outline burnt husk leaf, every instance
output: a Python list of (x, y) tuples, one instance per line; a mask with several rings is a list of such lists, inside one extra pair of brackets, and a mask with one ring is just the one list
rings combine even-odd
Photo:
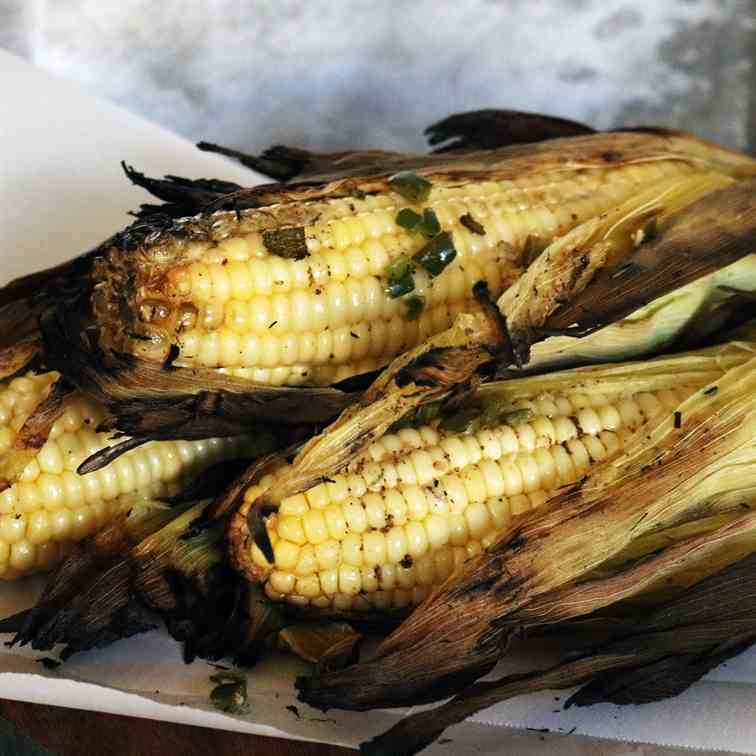
[(488, 109), (461, 113), (452, 115), (428, 127), (425, 131), (429, 144), (436, 147), (435, 152), (444, 152), (486, 149), (494, 149), (516, 144), (532, 143), (562, 137), (584, 135), (595, 133), (593, 129), (585, 125), (565, 119), (537, 114), (509, 110)]
[(445, 729), (494, 704), (533, 692), (584, 686), (566, 702), (566, 706), (584, 706), (596, 703), (642, 704), (678, 695), (716, 666), (747, 649), (756, 639), (756, 554), (752, 554), (688, 590), (658, 609), (630, 622), (622, 621), (610, 639), (595, 648), (575, 650), (562, 662), (547, 670), (510, 676), (473, 685), (440, 707), (410, 715), (383, 734), (361, 745), (360, 751), (367, 756), (408, 756), (417, 753), (441, 736)]
[(391, 153), (379, 150), (356, 150), (333, 153), (317, 153), (300, 148), (281, 145), (272, 146), (258, 156), (203, 141), (196, 145), (202, 151), (214, 152), (237, 160), (244, 165), (277, 181), (287, 182), (296, 178), (298, 182), (312, 182), (332, 179), (353, 175), (357, 172), (379, 172), (382, 164), (389, 158), (402, 157), (395, 153)]
[(132, 183), (145, 189), (159, 199), (163, 201), (162, 205), (143, 204), (135, 214), (138, 218), (143, 219), (156, 214), (161, 214), (174, 219), (195, 215), (205, 208), (228, 194), (240, 191), (242, 187), (236, 183), (215, 179), (189, 179), (172, 175), (168, 175), (161, 179), (151, 178), (122, 162), (122, 167), (127, 177)]
[(71, 389), (63, 379), (58, 379), (53, 385), (48, 395), (35, 409), (20, 428), (12, 445), (3, 455), (0, 479), (0, 489), (11, 485), (16, 482), (25, 468), (34, 458), (47, 440), (53, 425), (64, 411), (64, 401), (71, 394)]
[(69, 658), (74, 653), (108, 645), (120, 639), (157, 627), (161, 618), (169, 632), (184, 645), (184, 658), (188, 662), (198, 656), (210, 659), (232, 657), (241, 664), (252, 665), (264, 649), (264, 638), (283, 626), (279, 610), (260, 595), (259, 588), (246, 582), (222, 560), (221, 542), (224, 530), (222, 522), (195, 534), (191, 527), (202, 506), (180, 509), (178, 514), (162, 509), (148, 524), (129, 533), (126, 513), (103, 532), (75, 546), (71, 555), (52, 573), (40, 599), (34, 608), (0, 621), (0, 631), (16, 633), (12, 643), (29, 644), (36, 650), (48, 650), (59, 644), (65, 645), (60, 658)]

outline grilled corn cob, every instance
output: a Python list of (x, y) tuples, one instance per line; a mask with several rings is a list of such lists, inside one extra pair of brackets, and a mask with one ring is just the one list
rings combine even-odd
[[(257, 545), (251, 545), (251, 558), (270, 598), (300, 605), (346, 610), (389, 609), (418, 604), (456, 568), (491, 544), (514, 517), (543, 505), (560, 487), (579, 481), (597, 464), (624, 448), (626, 439), (648, 421), (673, 414), (681, 403), (753, 352), (752, 342), (721, 349), (642, 364), (629, 363), (612, 368), (592, 368), (486, 386), (478, 391), (478, 417), (503, 412), (502, 419), (472, 426), (471, 432), (443, 430), (451, 418), (415, 424), (384, 436), (340, 474), (302, 494), (286, 498), (266, 524), (275, 559), (270, 565)], [(246, 492), (247, 501), (253, 501), (278, 477), (287, 475), (287, 466), (266, 476)]]
[[(81, 476), (75, 471), (85, 458), (108, 445), (109, 435), (95, 430), (105, 413), (96, 403), (82, 395), (76, 394), (65, 401), (63, 412), (52, 426), (47, 440), (16, 481), (0, 492), (0, 579), (13, 579), (29, 573), (50, 568), (66, 554), (72, 544), (94, 533), (123, 507), (131, 506), (141, 498), (169, 496), (176, 492), (180, 484), (212, 464), (226, 458), (243, 455), (252, 445), (247, 437), (194, 441), (169, 441), (153, 442), (128, 452), (96, 473)], [(29, 374), (12, 380), (0, 387), (0, 471), (20, 429), (50, 391), (58, 376), (54, 372), (39, 375)]]
[[(295, 188), (253, 196), (252, 208), (206, 213), (134, 240), (136, 231), (104, 250), (95, 264), (93, 307), (102, 345), (160, 363), (178, 349), (175, 365), (213, 367), (262, 383), (323, 385), (383, 366), (395, 356), (450, 326), (458, 313), (473, 309), (472, 285), (483, 280), (496, 297), (521, 275), (535, 249), (579, 224), (657, 183), (711, 171), (724, 174), (755, 170), (748, 158), (741, 160), (687, 138), (641, 134), (611, 134), (557, 141), (528, 149), (502, 150), (471, 156), (431, 156), (406, 162), (428, 186), (420, 200), (386, 177), (351, 179), (311, 189)], [(456, 257), (435, 277), (418, 265), (412, 280), (411, 302), (389, 294), (391, 266), (417, 255), (428, 242), (425, 236), (397, 221), (400, 212), (410, 209), (417, 214), (433, 210), (440, 229), (456, 250)]]

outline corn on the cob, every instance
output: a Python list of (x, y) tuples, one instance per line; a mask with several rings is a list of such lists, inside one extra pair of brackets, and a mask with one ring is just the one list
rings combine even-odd
[[(333, 483), (323, 483), (301, 495), (284, 499), (278, 512), (269, 518), (268, 527), (276, 561), (265, 587), (269, 598), (338, 609), (398, 608), (423, 601), (433, 586), (442, 583), (457, 566), (489, 545), (513, 517), (542, 505), (558, 487), (575, 482), (587, 474), (591, 466), (622, 449), (625, 436), (661, 413), (670, 413), (697, 388), (686, 385), (677, 389), (635, 394), (624, 398), (599, 395), (545, 396), (533, 402), (519, 402), (520, 408), (536, 413), (532, 420), (515, 425), (503, 424), (470, 434), (446, 433), (432, 426), (405, 429), (385, 436), (370, 448), (367, 456), (351, 465), (352, 472), (335, 476)], [(258, 566), (269, 566), (261, 551), (253, 545), (253, 556)], [(259, 490), (249, 489), (247, 496), (256, 496)]]
[[(302, 605), (356, 610), (397, 608), (419, 603), (457, 567), (489, 546), (514, 517), (544, 504), (560, 487), (579, 481), (599, 463), (624, 448), (626, 439), (648, 421), (672, 415), (683, 401), (752, 354), (754, 332), (745, 330), (745, 341), (675, 357), (608, 367), (588, 368), (482, 386), (473, 408), (490, 407), (502, 418), (458, 433), (448, 429), (449, 419), (414, 419), (409, 427), (385, 435), (332, 480), (284, 500), (266, 524), (275, 559), (270, 565), (258, 546), (252, 543), (250, 556), (270, 598)], [(245, 492), (246, 501), (253, 502), (276, 480), (287, 475), (288, 465), (268, 474)]]
[[(242, 455), (250, 440), (242, 437), (196, 441), (170, 441), (152, 442), (131, 451), (97, 472), (81, 476), (75, 471), (88, 456), (108, 445), (110, 435), (94, 430), (106, 414), (96, 403), (82, 395), (77, 394), (66, 400), (63, 412), (52, 427), (46, 442), (14, 483), (0, 492), (0, 579), (13, 579), (29, 573), (50, 568), (66, 554), (72, 544), (94, 533), (124, 506), (131, 506), (140, 498), (168, 496), (176, 492), (181, 483), (210, 465), (225, 458)], [(19, 429), (48, 394), (57, 377), (54, 372), (15, 378), (0, 387), (0, 472), (4, 455), (11, 449)]]
[[(472, 166), (434, 164), (425, 172), (432, 185), (427, 200), (414, 204), (382, 181), (365, 179), (351, 195), (341, 185), (334, 191), (328, 186), (312, 198), (303, 193), (282, 194), (277, 203), (233, 213), (218, 212), (186, 221), (181, 233), (160, 234), (128, 253), (111, 246), (95, 265), (94, 309), (103, 345), (161, 362), (178, 346), (177, 365), (213, 367), (263, 383), (324, 385), (387, 364), (391, 358), (450, 326), (456, 314), (473, 308), (471, 288), (478, 281), (485, 281), (496, 297), (523, 272), (526, 240), (537, 236), (545, 243), (657, 182), (728, 169), (713, 158), (709, 165), (684, 139), (665, 140), (653, 135), (612, 135), (561, 143), (562, 154), (545, 152), (530, 162), (520, 153), (491, 153), (489, 165), (473, 161)], [(443, 231), (450, 234), (458, 255), (437, 278), (417, 270), (414, 294), (424, 299), (424, 309), (408, 320), (406, 302), (387, 294), (387, 268), (401, 257), (415, 255), (425, 242), (421, 235), (397, 224), (397, 212), (408, 207), (434, 210)], [(297, 259), (283, 259), (269, 239), (289, 233), (297, 237)]]

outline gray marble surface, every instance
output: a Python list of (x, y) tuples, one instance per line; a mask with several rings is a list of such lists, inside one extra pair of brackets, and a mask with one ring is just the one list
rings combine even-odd
[(756, 149), (756, 3), (752, 0), (309, 0), (0, 0), (0, 44), (41, 66), (194, 139), (204, 139), (257, 150), (276, 142), (328, 148), (367, 145), (402, 149), (422, 147), (421, 128), (451, 112), (493, 106), (539, 111), (580, 119), (599, 127), (648, 123), (684, 127), (735, 147)]

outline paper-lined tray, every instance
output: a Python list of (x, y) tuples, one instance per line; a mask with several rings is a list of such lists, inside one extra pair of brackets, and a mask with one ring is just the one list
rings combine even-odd
[[(0, 51), (0, 85), (3, 106), (0, 121), (0, 225), (4, 239), (0, 254), (0, 282), (60, 261), (92, 247), (128, 222), (126, 213), (146, 198), (126, 181), (120, 167), (121, 159), (152, 175), (171, 173), (192, 177), (211, 176), (251, 185), (261, 178), (222, 158), (196, 150), (190, 142), (34, 69), (18, 59)], [(250, 674), (250, 714), (239, 719), (214, 712), (208, 701), (212, 668), (200, 661), (188, 666), (182, 663), (179, 646), (164, 633), (153, 632), (74, 659), (54, 671), (45, 671), (36, 660), (41, 654), (2, 648), (0, 652), (0, 697), (4, 697), (262, 734), (316, 740), (352, 746), (390, 726), (402, 712), (339, 713), (322, 714), (296, 702), (292, 684), (296, 674), (304, 670), (295, 660), (281, 657), (265, 661)], [(467, 752), (490, 753), (501, 745), (494, 733), (501, 728), (531, 728), (614, 739), (756, 754), (756, 650), (724, 665), (676, 700), (639, 707), (598, 706), (564, 712), (559, 705), (567, 696), (557, 693), (538, 694), (503, 704), (450, 731), (450, 737)], [(0, 585), (0, 616), (5, 616), (32, 604), (39, 581)], [(548, 663), (551, 655), (533, 656), (532, 650), (527, 659), (516, 658), (507, 663), (507, 670)], [(448, 747), (437, 745), (429, 753), (451, 753)], [(543, 749), (552, 750), (554, 741), (546, 740)]]

